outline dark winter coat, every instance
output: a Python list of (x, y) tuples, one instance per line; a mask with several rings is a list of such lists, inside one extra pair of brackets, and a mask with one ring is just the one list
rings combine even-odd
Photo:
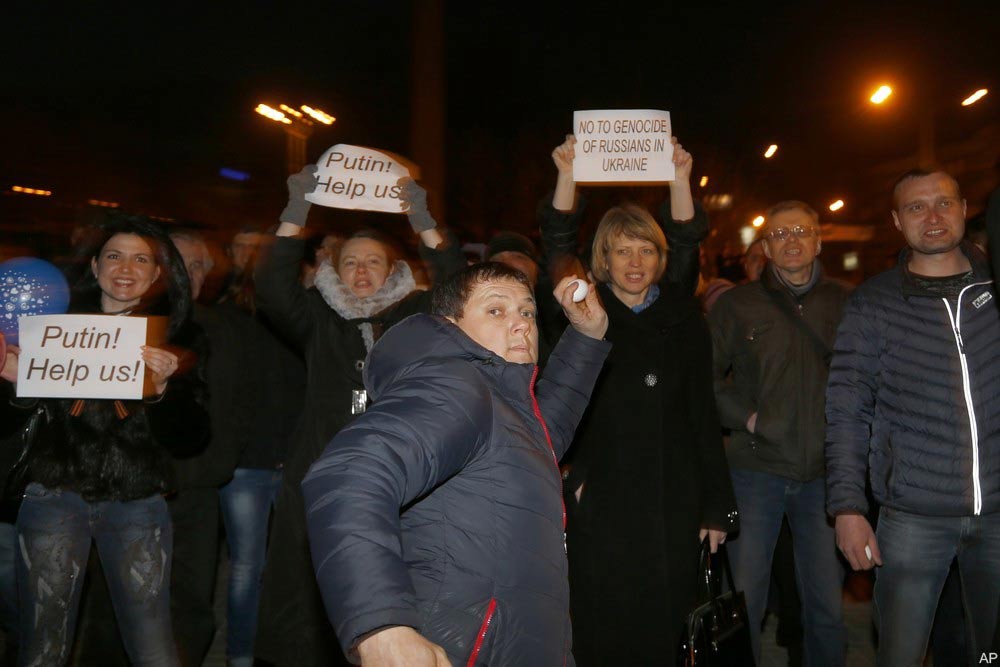
[[(638, 315), (617, 299), (605, 284), (598, 288), (611, 322), (605, 339), (614, 344), (576, 439), (573, 466), (568, 476), (569, 548), (575, 654), (580, 665), (661, 664), (675, 654), (684, 617), (695, 603), (700, 527), (707, 526), (732, 532), (736, 527), (736, 505), (723, 449), (712, 384), (710, 335), (697, 301), (676, 285), (663, 282), (659, 299)], [(583, 486), (579, 503), (573, 494)]]
[[(453, 664), (554, 665), (572, 664), (566, 558), (563, 544), (564, 514), (557, 460), (568, 446), (610, 345), (567, 329), (536, 387), (537, 366), (509, 363), (471, 340), (456, 326), (441, 318), (418, 314), (389, 331), (374, 348), (364, 377), (375, 401), (372, 409), (338, 434), (304, 481), (313, 558), (327, 608), (345, 651), (353, 647), (362, 635), (383, 626), (408, 625), (444, 648)], [(422, 341), (420, 353), (414, 353), (413, 340)]]
[[(824, 473), (825, 412), (824, 401), (829, 354), (850, 288), (842, 282), (820, 276), (817, 283), (804, 295), (796, 298), (776, 277), (769, 266), (759, 280), (735, 287), (720, 296), (708, 318), (712, 332), (716, 395), (721, 424), (733, 431), (727, 454), (730, 467), (767, 473), (805, 482), (820, 478)], [(822, 347), (793, 321), (795, 316), (822, 341)], [(757, 415), (755, 434), (748, 433), (745, 423), (755, 411)], [(782, 308), (774, 299), (786, 304)]]
[[(311, 567), (300, 483), (311, 465), (334, 436), (356, 416), (352, 414), (352, 392), (364, 390), (362, 375), (367, 352), (358, 324), (363, 320), (347, 320), (330, 307), (318, 290), (302, 288), (298, 280), (305, 243), (299, 238), (278, 237), (262, 258), (256, 273), (257, 307), (282, 336), (301, 352), (306, 364), (306, 396), (284, 467), (282, 486), (278, 494), (263, 579), (255, 656), (278, 665), (328, 665), (343, 658), (329, 625)], [(365, 319), (377, 334), (409, 315), (429, 309), (429, 292), (415, 292), (376, 316)], [(430, 252), (431, 257), (457, 268), (466, 264), (458, 246), (450, 246), (439, 253)]]
[(969, 243), (962, 247), (973, 267), (973, 282), (963, 289), (957, 303), (921, 291), (907, 269), (909, 250), (903, 252), (896, 267), (862, 283), (848, 302), (837, 334), (826, 397), (827, 510), (832, 514), (847, 512), (866, 513), (865, 472), (869, 467), (872, 492), (879, 505), (924, 516), (960, 516), (1000, 512), (1000, 409), (1000, 317), (995, 290), (984, 255)]
[[(698, 277), (699, 241), (708, 234), (708, 219), (699, 205), (691, 223), (673, 222), (669, 199), (662, 205), (660, 221), (669, 244), (667, 269), (659, 284), (660, 297), (638, 315), (616, 298), (607, 285), (597, 287), (611, 324), (605, 338), (614, 344), (569, 456), (572, 464), (566, 481), (571, 595), (575, 655), (579, 665), (663, 664), (676, 654), (683, 619), (695, 603), (700, 527), (708, 526), (733, 532), (736, 528), (736, 506), (722, 444), (712, 384), (711, 339), (698, 302), (691, 296)], [(558, 213), (548, 205), (542, 207), (542, 233), (547, 252), (574, 253), (583, 208), (572, 214)], [(583, 485), (579, 503), (574, 494)]]

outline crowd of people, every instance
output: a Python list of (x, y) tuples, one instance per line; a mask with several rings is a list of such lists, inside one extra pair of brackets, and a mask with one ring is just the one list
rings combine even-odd
[[(699, 603), (698, 568), (702, 548), (728, 550), (737, 588), (745, 593), (751, 649), (757, 663), (775, 556), (786, 553), (795, 566), (775, 568), (800, 601), (804, 665), (846, 665), (848, 640), (841, 604), (845, 573), (875, 569), (874, 610), (880, 665), (922, 665), (945, 580), (956, 562), (965, 662), (1000, 649), (1000, 370), (1000, 312), (988, 256), (964, 238), (966, 205), (956, 180), (942, 171), (908, 171), (892, 190), (892, 217), (905, 245), (896, 267), (855, 288), (822, 272), (819, 215), (804, 201), (778, 201), (746, 254), (742, 284), (700, 281), (699, 245), (709, 232), (709, 218), (691, 193), (692, 156), (674, 139), (675, 171), (657, 216), (627, 202), (605, 211), (589, 244), (581, 236), (587, 204), (572, 177), (576, 138), (570, 136), (552, 152), (557, 184), (539, 208), (540, 251), (521, 234), (502, 230), (471, 263), (457, 238), (430, 215), (422, 186), (409, 178), (399, 185), (423, 268), (376, 228), (337, 238), (307, 228), (315, 166), (288, 177), (288, 202), (272, 231), (240, 228), (227, 248), (230, 270), (221, 289), (206, 293), (214, 255), (197, 230), (164, 227), (140, 216), (114, 215), (80, 244), (68, 268), (72, 312), (162, 318), (163, 335), (143, 348), (148, 387), (142, 400), (17, 398), (18, 347), (9, 346), (0, 371), (5, 448), (21, 454), (7, 475), (9, 529), (0, 531), (0, 614), (10, 659), (22, 665), (65, 665), (74, 649), (81, 664), (200, 665), (217, 631), (213, 597), (222, 534), (229, 552), (226, 653), (230, 665), (459, 665), (673, 664), (689, 612)], [(1000, 195), (994, 195), (987, 218), (991, 234), (1000, 234)]]

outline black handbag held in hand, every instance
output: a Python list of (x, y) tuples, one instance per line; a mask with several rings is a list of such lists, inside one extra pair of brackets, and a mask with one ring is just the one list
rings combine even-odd
[[(686, 619), (677, 661), (678, 667), (754, 667), (754, 662), (744, 593), (736, 591), (724, 544), (720, 545), (717, 554), (711, 555), (708, 537), (702, 541), (698, 574), (699, 578), (699, 591), (701, 603), (690, 612)], [(728, 591), (721, 594), (721, 579), (724, 575), (728, 584)], [(713, 570), (713, 561), (718, 566), (718, 570)]]

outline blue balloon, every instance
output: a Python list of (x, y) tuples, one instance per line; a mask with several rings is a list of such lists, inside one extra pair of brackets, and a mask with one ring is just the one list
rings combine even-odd
[(69, 306), (70, 294), (68, 284), (62, 272), (49, 262), (40, 259), (28, 257), (19, 257), (0, 263), (0, 329), (9, 345), (18, 345), (18, 318), (23, 315), (64, 314)]

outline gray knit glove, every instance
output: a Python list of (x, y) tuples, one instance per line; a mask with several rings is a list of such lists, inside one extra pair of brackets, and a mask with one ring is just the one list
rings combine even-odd
[(311, 203), (305, 199), (305, 195), (315, 190), (317, 182), (315, 175), (317, 169), (317, 165), (306, 165), (301, 171), (288, 177), (286, 182), (289, 196), (288, 202), (278, 221), (291, 223), (301, 227), (305, 226), (308, 213), (311, 207)]
[(400, 184), (402, 185), (400, 198), (405, 206), (409, 222), (414, 232), (418, 233), (436, 228), (437, 224), (429, 212), (427, 206), (427, 191), (411, 178), (403, 178)]

